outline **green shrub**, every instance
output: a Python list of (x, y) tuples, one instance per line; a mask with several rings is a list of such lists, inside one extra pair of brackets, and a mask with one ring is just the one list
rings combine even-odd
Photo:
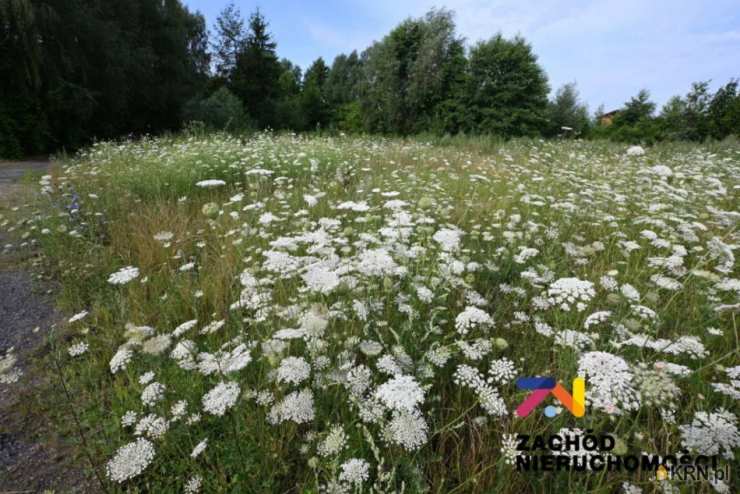
[(249, 118), (245, 112), (241, 101), (224, 86), (206, 98), (197, 98), (189, 101), (185, 106), (184, 113), (185, 121), (196, 121), (201, 122), (208, 128), (214, 130), (231, 130), (233, 131), (244, 130), (251, 127)]

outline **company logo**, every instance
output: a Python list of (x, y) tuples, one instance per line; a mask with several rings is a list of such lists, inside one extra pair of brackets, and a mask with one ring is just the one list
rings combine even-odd
[[(576, 417), (583, 417), (585, 414), (585, 379), (582, 377), (575, 377), (572, 384), (573, 392), (572, 396), (560, 383), (557, 383), (553, 377), (521, 377), (515, 382), (520, 389), (532, 390), (532, 393), (517, 407), (516, 412), (517, 416), (521, 417), (525, 417), (550, 394), (554, 396)], [(549, 405), (545, 410), (545, 415), (549, 417), (555, 416), (557, 412), (555, 407)]]

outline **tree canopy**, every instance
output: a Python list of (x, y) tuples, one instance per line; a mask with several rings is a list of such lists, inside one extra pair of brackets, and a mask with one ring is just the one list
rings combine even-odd
[(177, 0), (153, 2), (147, 0), (105, 1), (81, 0), (0, 0), (0, 66), (3, 76), (0, 81), (0, 155), (44, 152), (63, 147), (76, 147), (95, 138), (108, 138), (135, 133), (154, 133), (180, 127), (184, 103), (201, 90), (209, 75), (209, 58), (205, 20), (201, 15), (192, 13)]
[(408, 18), (364, 51), (337, 55), (331, 64), (320, 57), (304, 70), (278, 55), (278, 45), (270, 30), (268, 21), (257, 9), (246, 20), (232, 3), (217, 17), (210, 40), (203, 15), (189, 11), (180, 0), (0, 0), (0, 156), (14, 156), (76, 148), (94, 140), (175, 130), (195, 119), (209, 128), (233, 130), (288, 129), (295, 131), (344, 131), (406, 135), (426, 132), (438, 134), (475, 133), (503, 136), (559, 136), (602, 137), (631, 142), (650, 142), (661, 139), (721, 139), (731, 135), (740, 136), (740, 94), (737, 80), (732, 80), (711, 94), (709, 81), (695, 83), (687, 95), (673, 97), (658, 114), (647, 90), (641, 91), (616, 112), (611, 126), (590, 118), (574, 83), (564, 84), (548, 101), (549, 81), (530, 45), (521, 37), (507, 38), (499, 33), (469, 46), (457, 33), (453, 12), (435, 8), (420, 18)]

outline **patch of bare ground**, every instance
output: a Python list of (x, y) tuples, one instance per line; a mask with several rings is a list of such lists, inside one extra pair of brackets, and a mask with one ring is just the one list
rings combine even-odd
[[(10, 237), (0, 229), (0, 355), (5, 355), (11, 348), (18, 360), (16, 366), (23, 372), (18, 382), (0, 385), (0, 493), (31, 493), (49, 491), (56, 493), (95, 492), (98, 486), (84, 474), (88, 468), (72, 454), (72, 449), (48, 427), (49, 423), (34, 405), (37, 401), (37, 393), (46, 386), (53, 377), (45, 375), (33, 364), (47, 351), (46, 338), (51, 328), (62, 318), (55, 309), (53, 297), (55, 287), (52, 282), (40, 280), (29, 268), (29, 253), (28, 248), (20, 249)], [(49, 162), (40, 160), (25, 162), (0, 162), (0, 210), (7, 210), (17, 205), (25, 193), (22, 178), (29, 172), (46, 172)]]

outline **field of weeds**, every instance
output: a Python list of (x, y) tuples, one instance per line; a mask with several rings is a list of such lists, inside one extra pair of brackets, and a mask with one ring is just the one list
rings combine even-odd
[[(729, 143), (704, 146), (662, 145), (644, 150), (602, 142), (515, 141), (491, 146), (460, 140), (443, 145), (415, 141), (262, 135), (246, 140), (223, 136), (187, 136), (95, 145), (74, 158), (63, 160), (39, 182), (37, 196), (0, 216), (0, 227), (17, 239), (5, 249), (40, 248), (46, 268), (62, 282), (59, 303), (69, 319), (51, 335), (47, 367), (64, 379), (40, 398), (56, 428), (77, 439), (81, 456), (92, 460), (105, 490), (133, 492), (337, 493), (640, 492), (738, 492), (738, 478), (690, 482), (656, 476), (655, 470), (609, 471), (587, 460), (593, 454), (616, 461), (631, 455), (655, 455), (669, 466), (676, 457), (704, 455), (733, 470), (740, 446), (737, 417), (740, 394), (738, 242), (740, 145)], [(552, 453), (585, 459), (585, 470), (518, 471), (519, 456), (549, 453), (517, 450), (517, 434), (579, 438), (609, 435), (615, 443), (606, 451)], [(569, 390), (575, 376), (586, 378), (586, 416), (575, 417), (552, 396), (524, 418), (514, 412), (530, 392), (515, 385), (522, 376), (551, 376)], [(18, 377), (11, 352), (0, 359), (1, 386), (12, 386)]]

